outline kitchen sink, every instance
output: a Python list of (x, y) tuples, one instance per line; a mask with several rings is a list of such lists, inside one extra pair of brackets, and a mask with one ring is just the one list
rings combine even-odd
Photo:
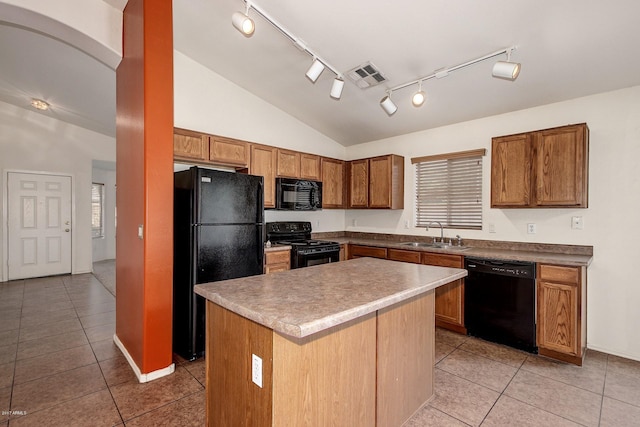
[(403, 243), (403, 245), (415, 247), (436, 247), (433, 243), (419, 242), (406, 242), (408, 243)]
[(467, 246), (460, 246), (443, 243), (437, 242), (438, 243), (416, 242), (405, 242), (407, 243), (402, 243), (402, 245), (414, 247), (427, 247), (445, 249), (459, 251), (463, 251), (471, 248)]

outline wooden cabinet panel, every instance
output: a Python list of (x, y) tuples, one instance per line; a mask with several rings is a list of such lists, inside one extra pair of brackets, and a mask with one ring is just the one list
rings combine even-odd
[(354, 160), (349, 162), (349, 208), (370, 208), (393, 209), (402, 209), (404, 201), (404, 157), (395, 155), (388, 155), (365, 159)]
[(517, 206), (524, 207), (530, 205), (531, 177), (532, 137), (529, 133), (505, 137), (494, 138), (492, 142), (491, 192), (492, 207), (507, 206)]
[(572, 206), (587, 207), (587, 170), (588, 164), (585, 134), (587, 130), (586, 126), (570, 126), (558, 129), (554, 129), (538, 132), (535, 141), (536, 161), (534, 170), (535, 178), (535, 185), (536, 205), (544, 207), (563, 206)]
[(281, 149), (277, 149), (277, 168), (276, 175), (280, 177), (296, 178), (300, 178), (300, 153), (294, 151)]
[(349, 161), (349, 197), (348, 208), (367, 208), (369, 205), (369, 163), (368, 159)]
[[(320, 156), (304, 153), (300, 153), (300, 178), (312, 180), (317, 181), (321, 181), (321, 167)], [(324, 193), (324, 187), (323, 190)]]
[[(464, 279), (459, 280), (437, 288), (435, 292), (435, 309), (436, 325), (460, 333), (466, 334), (466, 329), (464, 326)], [(459, 255), (432, 253), (422, 253), (422, 264), (446, 267), (463, 268), (463, 257)]]
[(248, 142), (216, 136), (211, 136), (209, 146), (209, 160), (217, 164), (245, 167), (245, 168), (249, 166), (250, 151), (250, 146)]
[(339, 261), (344, 261), (348, 259), (348, 248), (347, 250), (348, 245), (346, 244), (340, 244)]
[(528, 207), (532, 208), (559, 207), (588, 207), (588, 139), (589, 131), (586, 123), (501, 137), (492, 138), (491, 197), (491, 207), (504, 208)]
[(349, 259), (357, 258), (362, 257), (369, 257), (385, 259), (387, 258), (387, 248), (365, 246), (357, 245), (350, 245), (349, 250)]
[(208, 160), (209, 142), (209, 137), (203, 134), (183, 129), (175, 128), (174, 131), (174, 158), (181, 160), (188, 160), (204, 161)]
[(581, 366), (586, 346), (586, 276), (585, 267), (562, 266), (543, 264), (538, 264), (537, 279), (537, 343), (540, 354), (577, 364)]
[(290, 250), (279, 250), (277, 251), (273, 251), (265, 252), (265, 259), (264, 272), (265, 274), (289, 270), (290, 268)]
[(420, 252), (416, 251), (402, 250), (390, 248), (387, 251), (387, 259), (392, 260), (419, 264), (421, 261)]
[(321, 160), (321, 166), (323, 189), (323, 209), (332, 208), (336, 208), (341, 209), (346, 207), (346, 199), (345, 195), (346, 191), (345, 180), (345, 162), (340, 160), (332, 159), (323, 157)]
[(276, 148), (257, 144), (251, 144), (251, 151), (250, 174), (256, 175), (264, 177), (264, 204), (265, 208), (275, 208), (275, 182), (276, 160)]
[(388, 155), (369, 159), (369, 208), (376, 208), (402, 209), (404, 200), (404, 157), (393, 155)]

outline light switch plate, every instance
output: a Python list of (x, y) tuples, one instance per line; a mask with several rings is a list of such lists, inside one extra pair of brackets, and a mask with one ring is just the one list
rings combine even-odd
[(258, 356), (252, 353), (252, 381), (258, 386), (262, 389), (262, 359)]

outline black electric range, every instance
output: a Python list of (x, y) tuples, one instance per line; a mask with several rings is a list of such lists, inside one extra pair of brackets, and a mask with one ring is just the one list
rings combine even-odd
[(311, 239), (311, 222), (298, 222), (270, 222), (266, 223), (266, 234), (267, 240), (274, 244), (282, 244), (291, 246), (291, 269), (339, 261), (340, 245), (336, 242)]

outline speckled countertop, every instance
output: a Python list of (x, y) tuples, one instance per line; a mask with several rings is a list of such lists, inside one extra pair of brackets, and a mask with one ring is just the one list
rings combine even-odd
[(196, 285), (195, 292), (220, 306), (283, 334), (296, 338), (302, 338), (344, 323), (426, 292), (467, 275), (467, 271), (462, 269), (438, 267), (369, 258), (361, 258), (342, 262), (326, 264), (275, 273)]
[[(330, 237), (324, 239), (337, 242), (342, 244), (346, 243), (378, 247), (416, 251), (444, 253), (462, 255), (466, 257), (475, 257), (508, 260), (526, 261), (542, 263), (558, 264), (572, 266), (587, 266), (591, 263), (593, 256), (589, 254), (575, 253), (564, 253), (541, 250), (526, 250), (527, 244), (513, 243), (514, 249), (503, 246), (508, 246), (510, 242), (500, 242), (494, 247), (482, 247), (468, 246), (461, 250), (456, 248), (416, 247), (406, 245), (407, 241), (401, 242), (396, 241), (348, 237)], [(536, 244), (531, 244), (530, 247), (536, 247)]]

